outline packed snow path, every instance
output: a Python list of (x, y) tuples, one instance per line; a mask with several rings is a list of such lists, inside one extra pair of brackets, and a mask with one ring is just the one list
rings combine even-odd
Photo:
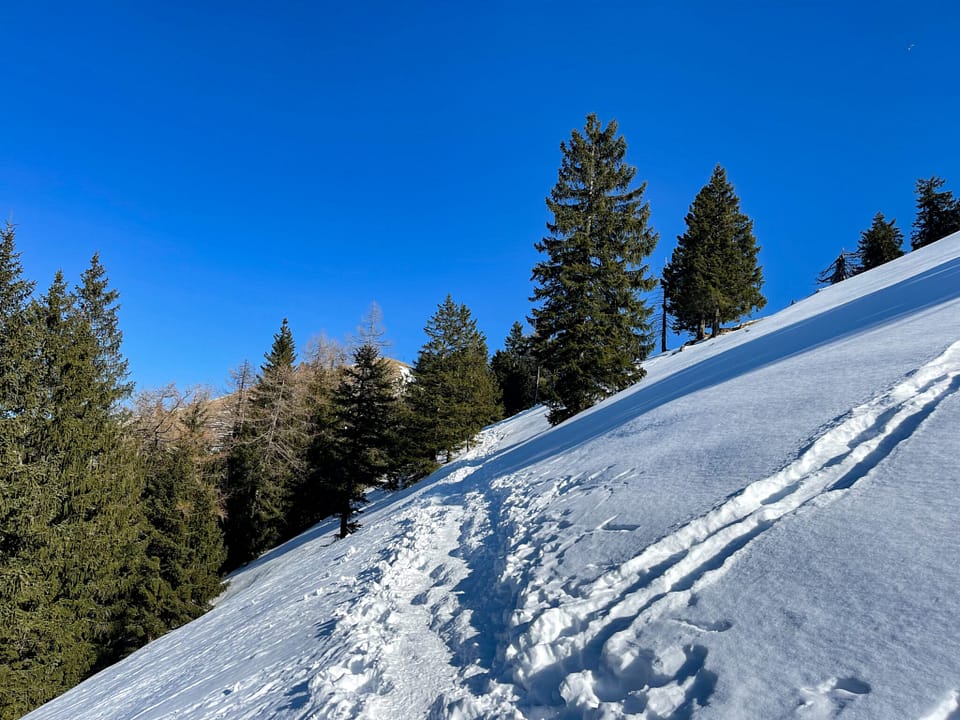
[(236, 574), (214, 611), (143, 649), (31, 715), (31, 719), (290, 718), (506, 718), (531, 720), (634, 717), (649, 720), (799, 718), (960, 720), (960, 530), (960, 434), (960, 239), (958, 235), (821, 292), (735, 333), (649, 361), (645, 381), (555, 428), (548, 428), (542, 410), (533, 410), (485, 430), (474, 448), (414, 488), (374, 499), (354, 536), (334, 542), (334, 523), (323, 523)]

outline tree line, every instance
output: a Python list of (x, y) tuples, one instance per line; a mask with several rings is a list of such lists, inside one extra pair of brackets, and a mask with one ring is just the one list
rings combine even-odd
[[(877, 267), (903, 255), (903, 233), (897, 228), (895, 219), (887, 221), (883, 213), (877, 212), (869, 229), (862, 231), (856, 250), (852, 251), (841, 250), (840, 254), (817, 277), (817, 284), (834, 284), (860, 273)], [(936, 176), (916, 181), (916, 213), (911, 236), (911, 249), (917, 250), (960, 230), (960, 200), (954, 198), (951, 191), (942, 190), (945, 180)]]
[(483, 426), (501, 417), (497, 381), (489, 365), (486, 341), (467, 307), (447, 297), (425, 327), (428, 339), (409, 373), (383, 355), (379, 320), (375, 311), (352, 347), (319, 341), (300, 363), (289, 324), (284, 320), (258, 370), (245, 363), (233, 374), (234, 392), (220, 398), (170, 387), (133, 394), (118, 325), (118, 297), (97, 254), (74, 288), (58, 272), (46, 293), (35, 295), (35, 283), (24, 278), (13, 225), (6, 225), (0, 237), (0, 718), (17, 718), (160, 635), (202, 614), (221, 590), (223, 576), (326, 517), (337, 517), (340, 538), (353, 532), (370, 488), (400, 488), (419, 479), (462, 449)]

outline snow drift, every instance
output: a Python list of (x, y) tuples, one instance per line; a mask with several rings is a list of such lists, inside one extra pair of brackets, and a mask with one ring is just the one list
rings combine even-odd
[(650, 360), (644, 382), (551, 429), (538, 409), (486, 429), (474, 449), (407, 492), (381, 497), (361, 518), (363, 529), (344, 541), (333, 541), (334, 524), (321, 524), (236, 574), (212, 612), (137, 652), (28, 716), (32, 720), (203, 718), (825, 718), (960, 719), (960, 487), (960, 238), (959, 233), (863, 275), (833, 286), (734, 333)]

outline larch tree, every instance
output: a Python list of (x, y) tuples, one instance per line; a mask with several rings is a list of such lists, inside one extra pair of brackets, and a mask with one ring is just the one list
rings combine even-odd
[(569, 143), (561, 142), (562, 159), (557, 182), (546, 201), (554, 220), (546, 225), (549, 232), (535, 247), (544, 257), (533, 269), (532, 278), (537, 283), (533, 296), (534, 353), (552, 379), (545, 397), (551, 408), (549, 419), (555, 424), (583, 410), (604, 397), (636, 382), (645, 374), (640, 364), (652, 348), (650, 321), (652, 311), (640, 294), (657, 286), (645, 262), (657, 243), (657, 235), (649, 224), (649, 206), (643, 199), (645, 183), (632, 187), (637, 170), (625, 162), (627, 143), (618, 133), (615, 120), (603, 127), (595, 114), (589, 114), (583, 132), (573, 130)]
[(673, 330), (692, 332), (697, 340), (703, 340), (709, 325), (713, 336), (718, 334), (722, 323), (734, 321), (765, 305), (766, 301), (761, 292), (763, 277), (758, 261), (759, 248), (752, 231), (753, 221), (740, 210), (740, 202), (722, 167), (717, 164), (709, 181), (696, 196), (685, 219), (687, 227), (663, 272), (663, 280), (667, 311), (673, 318)]
[(878, 212), (873, 219), (871, 227), (867, 230), (862, 232), (857, 252), (860, 262), (860, 269), (864, 271), (872, 269), (903, 255), (902, 243), (903, 236), (900, 230), (895, 226), (896, 220), (886, 221), (883, 214)]

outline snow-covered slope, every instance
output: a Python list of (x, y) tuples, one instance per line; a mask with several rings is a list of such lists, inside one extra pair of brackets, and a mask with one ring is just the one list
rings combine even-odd
[(333, 524), (321, 524), (236, 575), (214, 611), (146, 647), (30, 715), (31, 720), (198, 718), (778, 718), (960, 719), (960, 233), (804, 300), (739, 331), (650, 361), (645, 381), (553, 429), (538, 409), (489, 428), (472, 451), (411, 490), (381, 498), (361, 517), (365, 527), (345, 541), (332, 541)]

